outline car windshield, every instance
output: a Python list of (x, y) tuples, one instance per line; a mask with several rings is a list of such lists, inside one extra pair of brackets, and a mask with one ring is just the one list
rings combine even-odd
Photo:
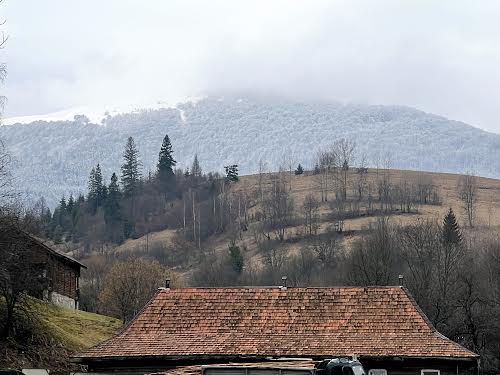
[(363, 367), (360, 365), (354, 365), (356, 366), (352, 366), (352, 367), (354, 374), (355, 375), (365, 375), (364, 372)]

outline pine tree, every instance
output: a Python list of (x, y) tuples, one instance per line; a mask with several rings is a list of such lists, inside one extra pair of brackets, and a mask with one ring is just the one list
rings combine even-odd
[(239, 180), (238, 173), (238, 165), (230, 165), (224, 167), (226, 174), (226, 179), (231, 182), (236, 182)]
[(244, 266), (244, 258), (241, 252), (240, 247), (236, 245), (234, 241), (233, 240), (229, 246), (229, 252), (231, 263), (231, 265), (233, 269), (237, 274), (241, 274), (243, 270)]
[(157, 167), (157, 171), (158, 179), (160, 183), (162, 190), (166, 191), (172, 188), (172, 184), (175, 177), (174, 169), (176, 162), (173, 158), (173, 152), (171, 143), (168, 135), (165, 135), (162, 144), (159, 154), (159, 157)]
[(108, 188), (108, 198), (104, 207), (104, 217), (107, 224), (111, 224), (117, 222), (121, 220), (120, 204), (121, 194), (118, 183), (118, 178), (114, 172), (111, 177), (111, 181)]
[(96, 171), (94, 166), (91, 170), (89, 177), (88, 186), (88, 191), (87, 200), (89, 209), (92, 214), (96, 214), (95, 213), (97, 209), (97, 198), (98, 194), (96, 186)]
[(107, 188), (103, 182), (103, 178), (100, 166), (98, 163), (95, 169), (94, 182), (95, 185), (94, 188), (96, 196), (96, 206), (98, 207), (103, 205), (104, 201), (105, 201)]
[(197, 178), (202, 176), (202, 170), (199, 164), (198, 157), (197, 159), (197, 154), (195, 154), (191, 169), (191, 174), (192, 176)]
[(298, 164), (297, 169), (295, 171), (295, 175), (302, 175), (304, 171), (302, 166), (300, 165), (302, 164)]
[(63, 196), (60, 201), (59, 205), (60, 209), (60, 212), (62, 212), (66, 211), (67, 206), (66, 201), (64, 195)]
[(461, 231), (455, 217), (453, 210), (450, 208), (447, 214), (444, 218), (443, 223), (443, 240), (445, 244), (449, 244), (460, 245), (462, 242), (462, 238)]
[(73, 208), (75, 204), (75, 202), (72, 194), (71, 193), (67, 203), (66, 208), (67, 208), (67, 212), (71, 213)]
[(118, 183), (118, 178), (114, 172), (111, 177), (111, 181), (108, 188), (108, 194), (104, 208), (104, 217), (106, 224), (108, 228), (108, 233), (112, 241), (116, 242), (120, 242), (123, 238), (123, 232), (121, 223), (122, 219), (121, 206), (121, 194)]
[(125, 149), (123, 156), (124, 158), (124, 163), (121, 167), (121, 182), (123, 186), (124, 195), (128, 197), (133, 196), (136, 194), (139, 187), (141, 175), (141, 163), (138, 156), (139, 152), (134, 141), (133, 137), (129, 137), (126, 144)]

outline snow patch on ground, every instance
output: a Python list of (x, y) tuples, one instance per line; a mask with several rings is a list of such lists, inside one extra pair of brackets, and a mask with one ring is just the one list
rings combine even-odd
[[(81, 106), (45, 114), (22, 116), (14, 116), (1, 119), (1, 125), (28, 124), (37, 121), (44, 121), (48, 122), (55, 121), (73, 121), (77, 115), (85, 115), (91, 123), (98, 124), (103, 124), (105, 119), (109, 116), (113, 116), (121, 114), (132, 113), (137, 113), (146, 110), (155, 110), (165, 108), (177, 108), (178, 103), (163, 101), (158, 101), (154, 103), (150, 103), (123, 105), (109, 105), (98, 108), (86, 106)], [(194, 105), (207, 96), (193, 96), (185, 99), (184, 103), (190, 102)], [(179, 109), (182, 122), (186, 124), (186, 118), (183, 110)]]

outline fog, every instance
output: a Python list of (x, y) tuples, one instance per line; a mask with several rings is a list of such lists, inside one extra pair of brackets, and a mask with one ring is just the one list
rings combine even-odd
[(7, 63), (8, 75), (2, 92), (8, 97), (4, 117), (41, 114), (82, 106), (93, 107), (134, 105), (146, 106), (159, 101), (172, 104), (199, 95), (255, 92), (311, 100), (320, 99), (379, 104), (397, 104), (410, 106), (466, 122), (490, 131), (500, 132), (500, 108), (497, 104), (500, 90), (500, 3), (493, 1), (472, 2), (458, 1), (161, 1), (88, 0), (84, 2), (21, 0), (5, 0), (0, 6), (0, 16), (6, 20), (3, 30), (10, 36), (7, 45), (0, 53), (0, 60)]

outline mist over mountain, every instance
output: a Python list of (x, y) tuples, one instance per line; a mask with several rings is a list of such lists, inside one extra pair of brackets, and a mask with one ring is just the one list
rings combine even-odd
[(276, 169), (286, 156), (291, 156), (295, 164), (300, 163), (308, 168), (313, 168), (315, 154), (319, 149), (326, 148), (339, 138), (348, 138), (356, 141), (356, 152), (358, 161), (364, 153), (370, 166), (462, 173), (468, 171), (484, 176), (500, 177), (500, 166), (497, 162), (500, 148), (500, 135), (489, 133), (469, 125), (407, 107), (396, 106), (348, 105), (331, 102), (303, 102), (286, 99), (247, 95), (243, 97), (208, 97), (199, 101), (181, 104), (174, 108), (151, 109), (105, 117), (102, 124), (94, 124), (78, 116), (72, 121), (37, 121), (0, 127), (0, 136), (15, 159), (15, 176), (19, 187), (32, 199), (43, 195), (52, 207), (63, 194), (85, 192), (89, 173), (92, 167), (99, 163), (108, 182), (112, 172), (120, 172), (123, 149), (128, 136), (134, 137), (140, 151), (144, 176), (155, 169), (159, 150), (164, 135), (168, 134), (172, 142), (178, 166), (183, 168), (190, 165), (196, 152), (204, 171), (223, 171), (223, 165), (238, 164), (242, 174), (257, 172), (260, 159), (266, 162), (269, 169)]

